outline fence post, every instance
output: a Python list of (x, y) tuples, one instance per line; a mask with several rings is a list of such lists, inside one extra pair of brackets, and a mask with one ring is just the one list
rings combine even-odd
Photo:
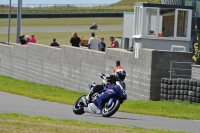
[(172, 65), (173, 61), (171, 61), (170, 66), (170, 79), (172, 75)]

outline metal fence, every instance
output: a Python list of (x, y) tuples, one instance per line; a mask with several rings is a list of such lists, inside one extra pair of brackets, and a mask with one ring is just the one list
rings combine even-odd
[[(183, 62), (171, 61), (170, 65), (170, 69), (169, 74), (170, 72), (170, 78), (172, 78), (172, 76), (181, 77), (191, 77), (191, 69), (191, 65), (195, 63), (191, 62)], [(189, 67), (190, 69), (188, 69)]]
[[(121, 4), (117, 5), (107, 4), (23, 4), (22, 7), (22, 13), (57, 13), (74, 12), (120, 12), (129, 11), (133, 11), (134, 7), (134, 5)], [(7, 13), (9, 5), (0, 5), (0, 13)], [(13, 4), (12, 7), (12, 13), (18, 12), (17, 11), (17, 6), (19, 5)]]

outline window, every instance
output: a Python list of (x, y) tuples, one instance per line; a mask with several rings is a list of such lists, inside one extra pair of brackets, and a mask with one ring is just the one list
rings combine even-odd
[(196, 3), (196, 17), (200, 18), (200, 0), (197, 0)]
[[(195, 0), (194, 2), (196, 2), (196, 17), (200, 17), (200, 0)], [(193, 1), (194, 0), (185, 0), (185, 6), (193, 6)]]
[(146, 35), (157, 36), (157, 20), (156, 22), (157, 19), (158, 9), (146, 8), (146, 15), (145, 13), (146, 21)]
[(185, 0), (185, 6), (192, 6), (192, 0)]
[(161, 21), (160, 20), (161, 24), (159, 24), (159, 33), (162, 35), (158, 37), (174, 37), (174, 33), (175, 17), (175, 9), (160, 9), (160, 15), (161, 19), (160, 17)]
[(134, 15), (135, 19), (133, 20), (135, 20), (134, 25), (135, 23), (134, 27), (135, 27), (134, 31), (134, 35), (141, 35), (141, 31), (143, 30), (141, 30), (143, 25), (142, 24), (142, 16), (141, 18), (142, 14), (143, 8), (139, 7), (135, 7), (135, 10)]
[(188, 27), (188, 11), (178, 10), (177, 26), (177, 31), (176, 36), (179, 37), (187, 37)]
[(137, 21), (139, 17), (139, 13), (138, 8), (140, 7), (135, 7), (135, 11), (134, 14), (135, 20), (134, 18), (135, 22), (134, 23), (135, 25), (134, 28), (135, 26), (134, 35), (138, 35), (138, 21)]

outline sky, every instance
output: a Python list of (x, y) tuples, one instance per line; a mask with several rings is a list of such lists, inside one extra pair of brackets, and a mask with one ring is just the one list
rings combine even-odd
[[(111, 4), (119, 1), (121, 0), (22, 0), (23, 4)], [(0, 0), (0, 4), (9, 4), (9, 2), (10, 0)], [(17, 4), (18, 0), (11, 0), (12, 2), (10, 3), (14, 4)]]

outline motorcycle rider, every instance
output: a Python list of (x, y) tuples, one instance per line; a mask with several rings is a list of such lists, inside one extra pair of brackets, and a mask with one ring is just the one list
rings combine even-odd
[(88, 101), (92, 101), (91, 100), (92, 95), (93, 95), (97, 92), (101, 90), (103, 90), (105, 85), (116, 85), (116, 81), (124, 81), (126, 76), (126, 72), (122, 69), (117, 69), (114, 74), (115, 75), (106, 75), (106, 79), (104, 80), (104, 84), (98, 84), (94, 86), (94, 87), (89, 93), (86, 97), (87, 102)]

